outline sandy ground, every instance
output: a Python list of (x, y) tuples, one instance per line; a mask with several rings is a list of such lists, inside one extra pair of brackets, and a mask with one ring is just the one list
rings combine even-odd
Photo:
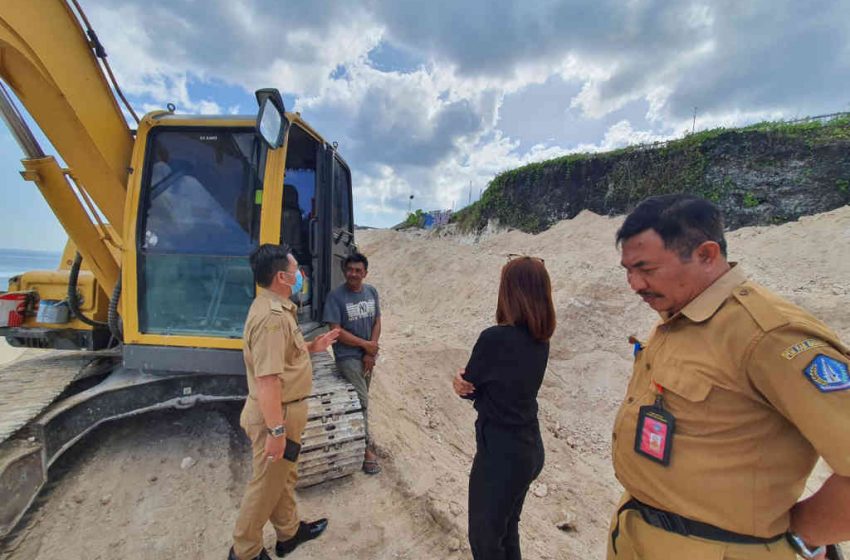
[(20, 356), (26, 349), (17, 348), (10, 346), (4, 339), (0, 338), (0, 365), (7, 363), (14, 360)]
[[(331, 521), (326, 536), (301, 548), (292, 558), (414, 559), (470, 557), (466, 543), (466, 484), (474, 447), (474, 409), (451, 393), (450, 378), (463, 365), (479, 332), (493, 322), (499, 271), (509, 251), (543, 256), (552, 275), (559, 326), (553, 343), (549, 368), (538, 400), (547, 456), (545, 468), (526, 503), (521, 528), (525, 558), (536, 560), (603, 557), (608, 521), (620, 492), (609, 462), (610, 429), (630, 372), (631, 358), (628, 334), (645, 334), (654, 319), (652, 311), (628, 291), (612, 239), (621, 220), (584, 213), (537, 236), (513, 232), (492, 235), (474, 243), (467, 238), (379, 231), (359, 233), (358, 242), (371, 261), (369, 280), (381, 291), (384, 320), (381, 357), (372, 389), (372, 428), (384, 458), (385, 471), (375, 478), (361, 474), (298, 493), (304, 518), (327, 515)], [(1, 558), (224, 558), (238, 503), (249, 472), (247, 443), (236, 427), (236, 409), (223, 407), (158, 413), (101, 429), (61, 460), (52, 483), (17, 533), (0, 548)], [(850, 342), (850, 206), (783, 226), (739, 229), (729, 235), (730, 254), (757, 280), (814, 312)], [(822, 465), (809, 486), (816, 488), (829, 472)], [(577, 529), (565, 533), (555, 526), (569, 517)], [(198, 461), (189, 469), (180, 469), (184, 456)]]

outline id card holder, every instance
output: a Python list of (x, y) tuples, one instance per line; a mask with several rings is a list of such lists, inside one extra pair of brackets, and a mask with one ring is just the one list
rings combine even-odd
[(675, 428), (675, 417), (664, 408), (660, 394), (652, 406), (642, 406), (639, 411), (634, 448), (637, 453), (664, 466), (669, 465)]

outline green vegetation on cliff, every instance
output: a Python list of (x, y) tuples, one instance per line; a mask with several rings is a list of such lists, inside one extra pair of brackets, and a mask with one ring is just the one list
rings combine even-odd
[(402, 223), (395, 227), (401, 228), (414, 227), (422, 227), (425, 219), (425, 213), (420, 209), (418, 209), (413, 212), (408, 214), (406, 218)]
[(717, 128), (688, 135), (681, 139), (650, 145), (637, 145), (609, 152), (572, 154), (506, 171), (493, 179), (479, 201), (456, 213), (453, 219), (463, 231), (481, 230), (494, 218), (501, 225), (533, 233), (540, 232), (560, 220), (573, 217), (584, 209), (610, 215), (626, 213), (646, 196), (676, 192), (688, 192), (701, 195), (717, 203), (723, 209), (728, 227), (785, 222), (850, 203), (850, 115), (844, 114), (830, 119), (815, 119), (799, 122), (767, 122), (736, 129)]

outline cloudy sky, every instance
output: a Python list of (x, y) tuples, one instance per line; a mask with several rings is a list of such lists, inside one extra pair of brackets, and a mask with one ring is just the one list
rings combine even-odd
[[(254, 113), (254, 89), (279, 87), (290, 110), (296, 110), (340, 150), (353, 169), (356, 223), (384, 227), (403, 220), (412, 193), (415, 208), (462, 208), (500, 171), (575, 151), (599, 150), (679, 136), (692, 128), (695, 108), (697, 129), (850, 110), (850, 3), (844, 1), (738, 0), (707, 2), (632, 0), (556, 1), (375, 0), (336, 2), (325, 0), (83, 0), (82, 4), (99, 35), (123, 88), (138, 111), (153, 110), (174, 102), (179, 112)], [(65, 236), (33, 186), (18, 178), (20, 151), (5, 129), (0, 135), (0, 189), (4, 210), (0, 228), (0, 247), (60, 249)]]

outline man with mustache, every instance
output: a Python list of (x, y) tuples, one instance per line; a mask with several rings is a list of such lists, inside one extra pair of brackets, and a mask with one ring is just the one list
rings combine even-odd
[(379, 296), (375, 287), (364, 282), (368, 272), (368, 258), (359, 252), (346, 257), (342, 264), (346, 282), (329, 293), (323, 312), (323, 319), (332, 329), (340, 331), (339, 339), (334, 345), (336, 363), (341, 375), (354, 386), (361, 403), (364, 417), (366, 442), (366, 449), (364, 454), (363, 471), (367, 474), (373, 475), (381, 472), (369, 427), (369, 389), (379, 349), (379, 340), (381, 333), (381, 313)]
[[(850, 351), (828, 327), (808, 313), (748, 279), (741, 266), (727, 261), (721, 213), (712, 203), (695, 196), (680, 194), (647, 198), (626, 219), (616, 236), (630, 287), (661, 317), (644, 342), (633, 337), (635, 363), (625, 398), (614, 422), (612, 449), (615, 474), (626, 490), (612, 522), (608, 545), (608, 559), (766, 559), (823, 558), (823, 546), (850, 538)], [(835, 472), (812, 497), (798, 501), (818, 457), (823, 458)]]

